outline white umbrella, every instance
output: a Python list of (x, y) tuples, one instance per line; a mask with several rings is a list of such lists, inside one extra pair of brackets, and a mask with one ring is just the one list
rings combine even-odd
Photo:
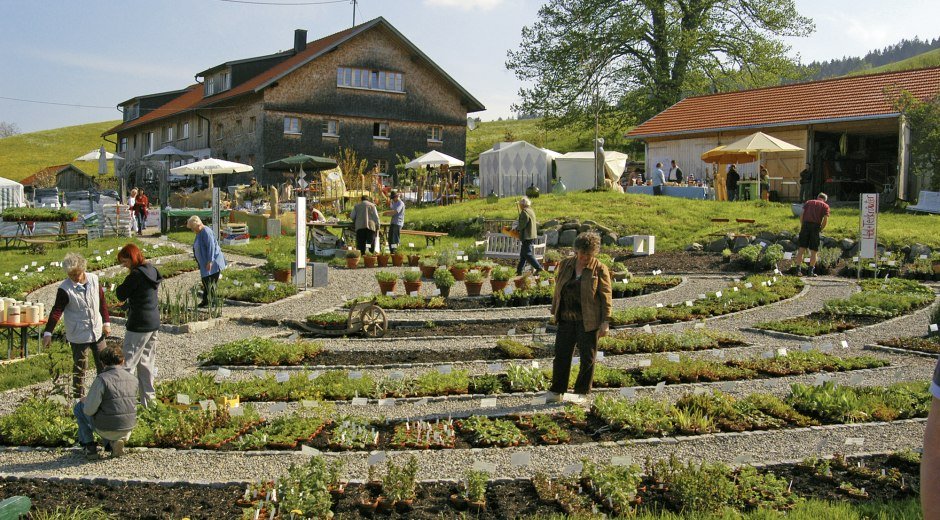
[(73, 160), (75, 161), (90, 162), (97, 161), (99, 164), (98, 174), (103, 175), (107, 173), (107, 161), (117, 158), (118, 159), (123, 159), (123, 158), (115, 154), (106, 151), (103, 144), (100, 149), (91, 151)]
[(427, 166), (440, 166), (444, 165), (449, 166), (464, 166), (465, 162), (437, 151), (432, 151), (421, 156), (406, 164), (404, 168), (419, 168)]
[(211, 158), (207, 158), (199, 161), (187, 164), (171, 169), (170, 173), (181, 175), (198, 175), (209, 176), (210, 190), (212, 189), (213, 183), (213, 176), (219, 174), (226, 174), (245, 173), (254, 171), (251, 165)]

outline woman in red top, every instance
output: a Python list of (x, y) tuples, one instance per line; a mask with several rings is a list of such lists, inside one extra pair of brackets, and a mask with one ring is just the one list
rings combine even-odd
[(137, 222), (137, 231), (138, 235), (142, 235), (145, 228), (149, 205), (149, 200), (142, 189), (138, 188), (138, 192), (133, 208), (134, 216)]

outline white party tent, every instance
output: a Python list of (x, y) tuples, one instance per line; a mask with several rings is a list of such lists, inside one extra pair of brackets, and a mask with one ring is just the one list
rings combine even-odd
[[(583, 191), (595, 188), (595, 180), (594, 151), (585, 152), (569, 152), (555, 159), (557, 178), (561, 180), (569, 191)], [(614, 183), (618, 182), (628, 160), (628, 155), (615, 151), (604, 151), (605, 176)]]
[(24, 188), (22, 184), (5, 178), (0, 177), (0, 211), (10, 207), (20, 207), (25, 206), (26, 201), (24, 193)]
[(534, 184), (543, 193), (549, 192), (552, 168), (552, 159), (559, 154), (550, 150), (540, 148), (524, 141), (496, 143), (493, 148), (482, 153), (479, 159), (481, 196), (487, 196), (492, 192), (499, 196), (511, 196), (524, 195), (526, 188)]

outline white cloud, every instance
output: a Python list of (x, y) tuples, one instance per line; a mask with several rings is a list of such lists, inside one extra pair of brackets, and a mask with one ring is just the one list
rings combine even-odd
[(477, 10), (488, 11), (502, 4), (505, 0), (424, 0), (424, 5), (432, 7), (455, 7), (465, 11)]

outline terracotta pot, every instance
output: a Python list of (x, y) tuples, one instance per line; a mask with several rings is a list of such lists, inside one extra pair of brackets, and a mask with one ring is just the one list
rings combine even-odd
[(365, 514), (369, 514), (374, 513), (379, 503), (378, 499), (373, 500), (369, 499), (370, 500), (359, 501), (357, 504), (359, 510)]
[(381, 294), (385, 295), (390, 292), (394, 292), (397, 284), (397, 279), (389, 282), (384, 282), (380, 281), (378, 282)]
[(400, 253), (398, 253), (391, 255), (391, 257), (392, 265), (398, 267), (402, 266), (404, 259), (404, 255)]
[(394, 509), (395, 503), (385, 497), (378, 497), (377, 510), (383, 513), (389, 513)]
[(434, 273), (436, 270), (436, 266), (428, 266), (422, 265), (419, 267), (423, 278), (428, 279), (433, 279)]
[(456, 281), (464, 281), (467, 269), (460, 269), (452, 267), (449, 269), (455, 280)]
[(273, 275), (275, 280), (279, 282), (288, 283), (291, 281), (291, 270), (287, 269), (288, 270), (276, 270)]
[(357, 267), (359, 262), (359, 258), (346, 258), (346, 267), (352, 269)]
[(508, 280), (498, 280), (490, 279), (491, 288), (494, 293), (498, 292), (503, 291), (508, 284)]
[(420, 259), (420, 255), (416, 254), (413, 254), (408, 256), (409, 264), (412, 267), (419, 266)]
[(377, 257), (375, 256), (362, 256), (365, 268), (373, 268), (376, 266), (377, 262)]
[(409, 296), (413, 292), (419, 292), (422, 285), (422, 281), (412, 282), (405, 281), (404, 283), (406, 292)]
[[(559, 264), (558, 262), (549, 262), (543, 261), (542, 264), (543, 268), (548, 271), (552, 272), (556, 270)], [(550, 268), (554, 268), (555, 269), (550, 269)]]
[(481, 267), (479, 269), (484, 278), (488, 278), (492, 271), (492, 267)]
[(529, 288), (529, 279), (522, 277), (513, 278), (513, 282), (516, 289), (523, 290)]
[(468, 296), (479, 296), (484, 282), (469, 282), (465, 281), (466, 292)]
[(377, 259), (378, 261), (378, 266), (381, 267), (387, 267), (389, 263), (390, 259), (390, 255), (386, 255), (382, 254), (384, 255), (378, 255)]

